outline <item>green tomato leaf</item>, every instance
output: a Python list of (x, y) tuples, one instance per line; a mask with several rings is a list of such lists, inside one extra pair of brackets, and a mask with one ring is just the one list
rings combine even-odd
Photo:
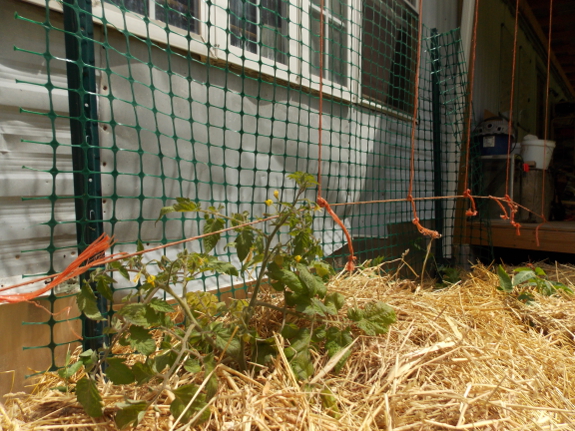
[(152, 367), (150, 359), (145, 362), (147, 363), (136, 362), (132, 367), (132, 371), (138, 384), (141, 385), (156, 376), (156, 373)]
[(530, 270), (526, 271), (522, 271), (518, 273), (513, 277), (512, 286), (516, 286), (527, 281), (538, 278), (536, 274), (533, 271)]
[(82, 283), (81, 289), (76, 298), (79, 309), (89, 318), (96, 321), (105, 320), (100, 311), (98, 307), (97, 300), (96, 296), (88, 283)]
[(551, 282), (556, 289), (559, 289), (564, 291), (569, 294), (573, 294), (574, 293), (572, 289), (564, 284), (559, 282), (555, 282), (551, 281)]
[(238, 235), (235, 242), (236, 246), (237, 254), (240, 261), (243, 262), (248, 256), (252, 246), (254, 237), (253, 231), (250, 227), (246, 227), (241, 230)]
[(305, 265), (301, 264), (297, 264), (296, 268), (298, 271), (298, 276), (302, 284), (306, 287), (311, 297), (317, 295), (321, 298), (325, 297), (326, 291), (326, 287), (322, 280), (318, 277), (311, 273)]
[(171, 367), (174, 363), (177, 357), (177, 353), (173, 350), (169, 350), (169, 351), (161, 355), (155, 356), (154, 361), (157, 372), (160, 373), (167, 367)]
[(92, 349), (88, 349), (79, 355), (79, 359), (86, 368), (88, 370), (90, 370), (96, 363), (98, 359), (97, 354)]
[[(224, 222), (222, 219), (214, 218), (208, 218), (204, 226), (203, 233), (207, 234), (219, 231), (224, 228)], [(214, 249), (220, 239), (221, 234), (217, 233), (203, 238), (204, 252), (207, 253)]]
[(156, 225), (158, 221), (167, 214), (171, 213), (176, 211), (174, 207), (175, 206), (167, 206), (161, 208), (159, 216), (156, 221)]
[(146, 316), (146, 305), (139, 303), (131, 303), (133, 304), (128, 304), (122, 307), (116, 314), (123, 317), (125, 321), (134, 325), (148, 327), (146, 326), (151, 326)]
[(107, 358), (108, 366), (105, 371), (106, 375), (114, 385), (121, 385), (133, 383), (135, 381), (135, 377), (132, 371), (128, 366), (124, 364), (125, 358), (114, 357), (116, 358)]
[(113, 261), (108, 264), (110, 268), (111, 268), (118, 271), (125, 279), (130, 280), (130, 276), (127, 270), (123, 265), (121, 261)]
[(192, 383), (187, 385), (183, 385), (173, 391), (175, 398), (170, 407), (170, 412), (175, 419), (184, 413), (180, 422), (182, 423), (186, 423), (201, 410), (205, 408), (203, 412), (196, 423), (199, 424), (208, 420), (211, 414), (210, 410), (206, 408), (207, 404), (204, 394), (198, 394), (194, 401), (186, 411), (185, 409), (197, 393), (198, 387)]
[(314, 261), (313, 264), (314, 267), (318, 276), (323, 278), (333, 273), (333, 267), (327, 263), (322, 261)]
[(337, 399), (333, 393), (328, 387), (324, 387), (321, 392), (320, 395), (322, 401), (322, 405), (328, 412), (328, 414), (338, 420), (340, 416), (341, 418), (340, 412), (337, 401)]
[(174, 308), (166, 301), (159, 298), (153, 298), (150, 302), (149, 304), (151, 308), (157, 311), (161, 312), (170, 313), (174, 312)]
[(526, 303), (526, 305), (531, 305), (535, 303), (535, 300), (533, 296), (527, 292), (523, 292), (518, 296), (518, 300), (519, 300)]
[(357, 326), (364, 331), (367, 335), (374, 336), (374, 335), (387, 333), (390, 325), (396, 322), (396, 318), (395, 311), (388, 305), (382, 302), (379, 301), (368, 303), (363, 310), (359, 309), (348, 309), (348, 318), (356, 322)]
[(92, 417), (101, 417), (103, 414), (103, 406), (102, 399), (99, 393), (95, 382), (87, 377), (84, 377), (76, 383), (76, 393), (78, 402), (81, 404), (87, 414)]
[(232, 329), (228, 328), (223, 324), (219, 322), (214, 322), (209, 325), (209, 328), (212, 332), (213, 336), (215, 336), (215, 342), (218, 348), (222, 350), (226, 349), (226, 354), (227, 354), (236, 359), (238, 359), (241, 351), (241, 344), (239, 338), (236, 337), (232, 338)]
[(132, 348), (147, 356), (150, 355), (156, 351), (156, 344), (152, 336), (148, 330), (142, 327), (133, 325), (130, 328), (130, 333), (129, 342)]
[(510, 277), (505, 270), (502, 265), (499, 265), (497, 271), (500, 283), (500, 290), (502, 290), (506, 292), (510, 292), (513, 290), (513, 286)]
[[(353, 342), (353, 339), (350, 332), (346, 330), (340, 330), (334, 327), (330, 327), (327, 331), (325, 347), (327, 351), (330, 358), (334, 356), (343, 349)], [(339, 372), (347, 360), (351, 355), (352, 351), (348, 350), (342, 357), (338, 362), (334, 368), (335, 373), (339, 373)]]
[(326, 295), (325, 301), (324, 302), (326, 306), (331, 308), (332, 309), (336, 311), (332, 314), (334, 314), (342, 308), (345, 303), (345, 296), (337, 292), (333, 292), (331, 293)]
[(296, 377), (300, 380), (306, 380), (314, 374), (314, 368), (312, 358), (309, 350), (299, 352), (290, 360), (290, 364), (293, 371)]
[(201, 372), (202, 368), (201, 365), (197, 359), (193, 358), (190, 358), (185, 361), (183, 366), (186, 371), (190, 373), (195, 374)]
[(178, 212), (194, 212), (198, 210), (199, 206), (194, 202), (187, 198), (180, 197), (176, 198), (177, 203), (174, 206), (174, 210)]
[(310, 316), (318, 315), (323, 316), (329, 315), (333, 315), (337, 314), (337, 310), (331, 307), (326, 306), (320, 299), (316, 298), (311, 298), (308, 303), (303, 304), (299, 303), (296, 307), (296, 310)]
[(80, 361), (77, 362), (64, 368), (58, 370), (58, 375), (63, 379), (69, 379), (78, 371), (79, 371), (84, 364)]
[(218, 380), (216, 374), (211, 372), (213, 372), (216, 365), (214, 359), (213, 354), (208, 354), (203, 360), (205, 368), (205, 374), (206, 378), (210, 373), (212, 374), (208, 381), (206, 385), (206, 396), (205, 400), (208, 401), (216, 395), (218, 388)]
[(271, 278), (275, 280), (279, 281), (285, 285), (297, 294), (301, 294), (305, 292), (307, 294), (307, 290), (295, 273), (289, 270), (279, 266), (275, 263), (272, 263), (268, 265), (268, 271)]
[(166, 324), (166, 314), (159, 312), (157, 312), (151, 304), (132, 303), (124, 306), (115, 314), (122, 317), (128, 323), (138, 326), (146, 327), (162, 325)]
[(272, 362), (277, 355), (277, 350), (274, 345), (274, 338), (269, 338), (262, 341), (257, 341), (255, 345), (256, 353), (256, 361), (258, 364), (265, 365)]
[(229, 275), (233, 276), (237, 276), (239, 275), (238, 271), (231, 263), (217, 260), (219, 261), (210, 262), (207, 266), (207, 269), (215, 272)]
[[(97, 291), (105, 298), (110, 301), (113, 301), (113, 292), (110, 286), (110, 280), (109, 282), (110, 277), (98, 277), (97, 281), (96, 286)], [(112, 281), (113, 283), (113, 278)]]
[(116, 405), (119, 409), (115, 417), (115, 421), (118, 428), (122, 429), (128, 426), (133, 424), (135, 428), (143, 418), (148, 407), (148, 403), (144, 401), (133, 401), (135, 402), (121, 403), (117, 403)]

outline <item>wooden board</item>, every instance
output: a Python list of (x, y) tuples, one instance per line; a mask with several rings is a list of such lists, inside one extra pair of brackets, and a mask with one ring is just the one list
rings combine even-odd
[[(508, 220), (499, 220), (495, 219), (490, 221), (491, 227), (491, 242), (494, 247), (512, 248), (530, 250), (536, 250), (575, 254), (575, 222), (548, 222), (540, 226), (539, 231), (539, 247), (537, 244), (536, 235), (537, 223), (526, 223), (521, 225), (520, 233), (517, 237), (515, 228), (510, 224)], [(480, 222), (469, 222), (470, 232), (468, 243), (472, 245), (489, 245), (489, 238), (486, 224), (481, 226)]]

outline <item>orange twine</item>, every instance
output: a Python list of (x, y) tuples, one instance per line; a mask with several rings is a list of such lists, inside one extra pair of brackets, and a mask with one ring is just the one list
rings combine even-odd
[(475, 216), (479, 213), (478, 212), (476, 208), (476, 204), (474, 199), (471, 193), (471, 191), (468, 187), (463, 194), (463, 195), (470, 200), (471, 206), (466, 212), (466, 216), (470, 217)]
[(421, 225), (420, 220), (417, 215), (416, 207), (414, 199), (410, 192), (407, 197), (407, 201), (411, 203), (412, 208), (414, 216), (412, 222), (417, 228), (419, 232), (423, 235), (431, 237), (433, 239), (439, 239), (442, 235), (438, 232), (434, 230), (428, 229)]
[[(99, 238), (88, 246), (63, 272), (59, 274), (47, 285), (37, 290), (32, 292), (7, 295), (0, 295), (0, 302), (12, 303), (27, 302), (37, 298), (63, 282), (82, 274), (92, 267), (105, 263), (106, 260), (103, 254), (113, 244), (113, 240), (106, 234), (102, 234)], [(16, 286), (11, 286), (2, 290), (14, 288)], [(87, 263), (83, 266), (80, 265), (85, 262)]]
[(348, 247), (350, 254), (348, 258), (348, 261), (345, 267), (346, 271), (352, 272), (355, 268), (355, 261), (357, 258), (354, 254), (354, 252), (351, 235), (341, 220), (333, 210), (329, 204), (325, 199), (318, 195), (317, 199), (317, 203), (321, 208), (325, 208), (328, 213), (330, 214), (333, 219), (342, 229), (347, 239), (348, 243)]
[(513, 227), (515, 227), (516, 231), (516, 235), (519, 236), (521, 235), (520, 231), (521, 225), (517, 222), (515, 221), (514, 217), (518, 210), (518, 205), (512, 200), (508, 194), (506, 194), (504, 198), (508, 205), (510, 210), (510, 222)]

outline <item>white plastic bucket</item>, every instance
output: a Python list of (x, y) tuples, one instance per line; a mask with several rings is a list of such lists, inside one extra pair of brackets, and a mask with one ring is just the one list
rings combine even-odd
[(533, 160), (536, 164), (535, 169), (548, 169), (553, 153), (555, 146), (555, 141), (538, 139), (535, 135), (526, 135), (521, 145), (521, 155), (525, 163)]

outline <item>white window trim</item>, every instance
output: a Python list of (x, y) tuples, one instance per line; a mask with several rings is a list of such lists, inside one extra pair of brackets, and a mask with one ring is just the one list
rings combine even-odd
[[(206, 40), (203, 36), (207, 31), (207, 25), (201, 21), (201, 17), (207, 16), (208, 11), (205, 1), (200, 0), (200, 17), (199, 24), (200, 34), (190, 33), (191, 41), (187, 40), (186, 35), (183, 31), (179, 32), (177, 27), (170, 26), (169, 40), (166, 39), (166, 33), (164, 28), (167, 24), (161, 20), (150, 19), (150, 24), (146, 25), (146, 23), (138, 17), (136, 13), (126, 13), (126, 22), (124, 22), (124, 16), (117, 6), (100, 0), (92, 0), (92, 11), (94, 15), (94, 23), (102, 25), (104, 24), (99, 17), (103, 17), (105, 11), (106, 25), (110, 28), (121, 31), (126, 30), (139, 37), (148, 38), (160, 44), (165, 45), (169, 42), (170, 46), (203, 56), (208, 56), (208, 51)], [(48, 7), (52, 10), (63, 13), (63, 6), (59, 1), (49, 0)], [(21, 0), (41, 7), (46, 5), (45, 0)]]

